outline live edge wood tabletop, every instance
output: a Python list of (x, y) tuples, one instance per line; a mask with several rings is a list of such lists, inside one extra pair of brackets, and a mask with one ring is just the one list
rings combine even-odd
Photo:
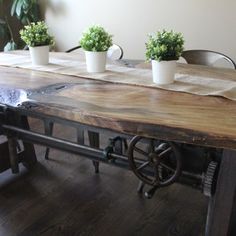
[[(230, 235), (232, 222), (232, 217), (235, 207), (234, 198), (236, 186), (236, 151), (236, 102), (222, 97), (192, 95), (187, 93), (170, 91), (142, 86), (120, 84), (88, 79), (72, 76), (4, 66), (0, 66), (0, 102), (9, 106), (23, 103), (32, 104), (26, 107), (19, 105), (15, 109), (20, 111), (26, 109), (35, 114), (42, 114), (88, 125), (111, 130), (126, 134), (143, 136), (183, 143), (215, 147), (224, 149), (220, 171), (217, 183), (216, 195), (210, 200), (206, 235), (222, 236)], [(219, 69), (202, 66), (178, 64), (178, 71), (203, 77), (212, 77), (222, 79), (229, 78), (236, 81), (236, 70), (228, 69)], [(74, 60), (73, 55), (58, 54), (58, 57), (70, 57)]]
[[(119, 132), (173, 140), (173, 141), (190, 143), (199, 145), (214, 146), (224, 148), (236, 148), (236, 102), (231, 100), (219, 97), (193, 95), (181, 92), (173, 92), (156, 88), (151, 88), (98, 81), (52, 73), (42, 72), (25, 69), (15, 68), (0, 66), (0, 88), (20, 89), (28, 93), (28, 99), (38, 106), (32, 107), (35, 112), (37, 112), (60, 117), (94, 126), (111, 129)], [(179, 64), (178, 71), (203, 77), (228, 78), (236, 80), (236, 71), (229, 69), (219, 69), (202, 66)], [(55, 85), (59, 85), (66, 84), (63, 89), (53, 90), (50, 92), (40, 92)], [(75, 60), (75, 57), (59, 53), (57, 57), (70, 57)], [(25, 99), (24, 95), (23, 97), (18, 99)]]

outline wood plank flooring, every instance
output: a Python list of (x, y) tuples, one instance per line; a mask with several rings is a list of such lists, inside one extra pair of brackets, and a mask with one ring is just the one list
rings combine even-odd
[[(13, 175), (8, 171), (0, 175), (0, 236), (34, 236), (38, 235), (51, 236), (120, 236), (138, 235), (143, 236), (199, 236), (204, 234), (207, 206), (207, 198), (196, 190), (177, 184), (158, 190), (153, 199), (148, 200), (137, 194), (136, 189), (138, 181), (132, 172), (102, 164), (100, 166), (100, 174), (95, 174), (92, 162), (84, 158), (55, 150), (50, 150), (50, 160), (44, 160), (45, 147), (36, 146), (36, 151), (39, 162), (32, 172), (27, 172), (22, 166), (20, 175)], [(55, 131), (58, 136), (63, 135), (75, 140), (75, 132), (70, 128), (66, 130), (58, 126)], [(36, 129), (41, 128), (40, 124), (33, 122)]]

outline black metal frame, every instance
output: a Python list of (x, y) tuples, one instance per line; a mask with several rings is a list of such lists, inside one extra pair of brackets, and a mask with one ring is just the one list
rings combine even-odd
[[(25, 127), (26, 126), (22, 127), (21, 120), (27, 120), (28, 116), (40, 120), (42, 120), (44, 124), (57, 123), (68, 126), (76, 128), (76, 129), (89, 130), (89, 132), (96, 133), (106, 132), (110, 137), (114, 137), (114, 131), (108, 129), (96, 127), (88, 125), (73, 121), (71, 121), (58, 117), (51, 116), (40, 113), (36, 113), (29, 109), (32, 104), (28, 107), (29, 104), (25, 103), (24, 106), (17, 108), (13, 107), (9, 107), (5, 105), (0, 105), (0, 131), (8, 137), (13, 137), (16, 139), (22, 140), (26, 143), (36, 144), (40, 144), (47, 147), (50, 147), (69, 152), (81, 155), (96, 162), (100, 162), (113, 165), (119, 167), (127, 169), (131, 169), (129, 161), (128, 156), (123, 154), (122, 150), (121, 152), (122, 147), (118, 148), (116, 152), (114, 152), (115, 142), (110, 140), (110, 144), (104, 149), (99, 149), (96, 145), (88, 146), (74, 142), (63, 139), (57, 138), (47, 134), (47, 132), (44, 134), (38, 133), (34, 131), (31, 131), (29, 126)], [(193, 187), (192, 181), (185, 181), (186, 178), (190, 178), (199, 183), (204, 179), (201, 175), (193, 173), (186, 171), (181, 171), (181, 182), (182, 182)], [(121, 133), (118, 140), (124, 139), (124, 140), (133, 138), (133, 135), (125, 134)], [(15, 142), (9, 146), (13, 147)], [(136, 160), (136, 161), (138, 165), (138, 160)], [(14, 118), (12, 121), (12, 116)], [(95, 167), (96, 173), (97, 171)]]

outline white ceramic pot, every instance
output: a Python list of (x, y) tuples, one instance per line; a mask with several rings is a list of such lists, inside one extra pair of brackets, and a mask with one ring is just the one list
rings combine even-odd
[(49, 62), (49, 46), (38, 46), (36, 47), (29, 47), (32, 63), (34, 65), (47, 65)]
[(103, 52), (99, 52), (85, 51), (86, 61), (87, 67), (87, 71), (91, 73), (104, 72), (106, 68), (106, 65), (107, 51)]
[(152, 66), (153, 82), (161, 85), (170, 84), (174, 82), (175, 73), (176, 69), (176, 61), (160, 61), (152, 60)]

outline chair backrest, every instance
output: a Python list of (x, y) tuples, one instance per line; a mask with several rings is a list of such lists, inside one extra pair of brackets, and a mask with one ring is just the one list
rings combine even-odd
[(183, 52), (181, 56), (190, 64), (194, 64), (210, 66), (214, 66), (214, 64), (218, 61), (222, 59), (226, 61), (235, 69), (236, 69), (236, 65), (234, 61), (229, 57), (221, 53), (213, 51), (207, 50), (187, 50)]
[[(115, 44), (114, 44), (108, 49), (107, 56), (108, 58), (112, 60), (118, 60), (122, 59), (123, 55), (123, 50), (119, 45)], [(69, 53), (81, 48), (81, 46), (77, 46), (75, 47), (74, 47), (66, 51), (66, 53)]]
[(115, 44), (114, 44), (108, 49), (107, 56), (108, 58), (112, 60), (119, 60), (123, 58), (123, 50), (119, 45)]

